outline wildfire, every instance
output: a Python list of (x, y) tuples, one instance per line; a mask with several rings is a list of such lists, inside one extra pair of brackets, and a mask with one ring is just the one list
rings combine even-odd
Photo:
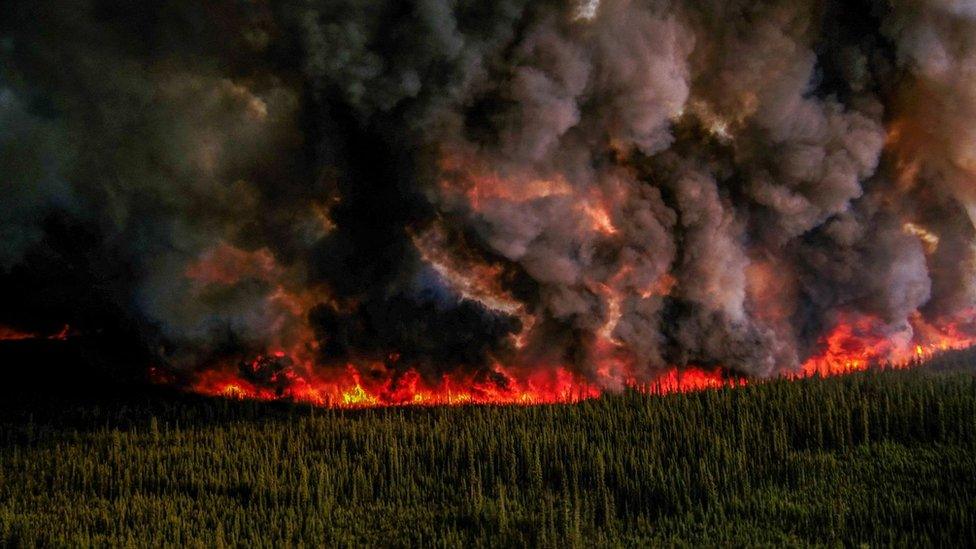
[(490, 379), (476, 374), (446, 374), (436, 380), (426, 380), (415, 369), (393, 374), (371, 371), (363, 372), (351, 365), (342, 371), (318, 374), (298, 373), (294, 370), (283, 371), (261, 384), (243, 378), (241, 372), (212, 370), (202, 372), (193, 387), (194, 392), (235, 399), (285, 400), (339, 408), (418, 405), (433, 406), (476, 404), (524, 404), (569, 403), (597, 397), (602, 393), (596, 386), (563, 368), (546, 368), (533, 371), (523, 378), (517, 378), (501, 366), (495, 366)]
[[(527, 405), (576, 402), (598, 397), (607, 390), (625, 387), (656, 395), (743, 386), (749, 382), (720, 367), (691, 367), (664, 369), (655, 377), (635, 376), (613, 335), (621, 315), (621, 296), (633, 292), (644, 297), (668, 294), (676, 280), (665, 274), (646, 288), (629, 288), (630, 268), (626, 265), (606, 282), (591, 281), (589, 286), (607, 305), (604, 323), (595, 333), (598, 366), (587, 377), (567, 365), (555, 364), (509, 366), (497, 364), (486, 370), (452, 372), (435, 378), (398, 366), (399, 356), (394, 353), (386, 363), (350, 364), (342, 368), (317, 366), (309, 350), (314, 348), (313, 339), (301, 319), (310, 303), (316, 303), (316, 296), (303, 295), (280, 286), (268, 296), (290, 323), (291, 335), (283, 338), (276, 350), (237, 365), (229, 364), (201, 371), (190, 386), (194, 392), (232, 399), (283, 400), (337, 408), (357, 408), (391, 406), (449, 406), (474, 404)], [(894, 331), (879, 320), (868, 316), (841, 317), (818, 345), (819, 351), (804, 362), (797, 372), (783, 374), (790, 378), (838, 375), (867, 369), (874, 366), (902, 367), (917, 363), (941, 351), (964, 348), (976, 344), (975, 330), (961, 322), (928, 323), (917, 312), (903, 329)], [(515, 336), (515, 347), (521, 349), (534, 321), (523, 305), (498, 283), (502, 268), (444, 252), (445, 234), (436, 228), (414, 236), (414, 243), (424, 259), (460, 296), (482, 302), (486, 307), (522, 318), (523, 331)], [(224, 245), (203, 256), (186, 274), (198, 285), (231, 285), (246, 275), (274, 281), (282, 278), (281, 269), (266, 251), (245, 252)], [(0, 327), (0, 339), (23, 339), (43, 337)], [(59, 334), (47, 337), (64, 338), (70, 333), (68, 326)], [(957, 318), (974, 318), (974, 311), (964, 311)], [(153, 377), (161, 382), (173, 382), (157, 374)]]
[(800, 376), (821, 375), (835, 375), (864, 370), (875, 365), (884, 365), (890, 367), (905, 367), (944, 351), (963, 349), (976, 345), (976, 338), (960, 329), (959, 323), (947, 322), (941, 326), (929, 325), (917, 312), (911, 319), (911, 333), (889, 336), (881, 332), (881, 323), (869, 317), (853, 319), (842, 319), (822, 342), (822, 351), (804, 363)]
[[(530, 405), (577, 402), (598, 397), (614, 384), (608, 379), (587, 379), (566, 367), (547, 365), (528, 368), (509, 368), (496, 364), (489, 373), (453, 373), (429, 380), (415, 370), (397, 371), (380, 364), (360, 366), (348, 365), (343, 369), (315, 369), (309, 363), (295, 367), (284, 351), (278, 351), (233, 368), (201, 371), (192, 387), (193, 391), (207, 395), (233, 399), (282, 400), (336, 408), (359, 408), (399, 406)], [(806, 361), (798, 372), (786, 375), (791, 379), (840, 375), (879, 366), (899, 368), (908, 367), (943, 351), (976, 345), (976, 338), (967, 335), (954, 323), (938, 327), (927, 324), (919, 317), (912, 319), (913, 337), (907, 344), (896, 344), (897, 338), (879, 336), (880, 322), (868, 317), (842, 319), (822, 342), (822, 351)], [(625, 385), (647, 394), (660, 395), (745, 386), (749, 380), (731, 374), (721, 367), (666, 369), (649, 383), (638, 383), (631, 379)], [(276, 361), (289, 366), (276, 369), (266, 367)], [(610, 376), (613, 368), (600, 369), (598, 375)]]
[[(198, 373), (190, 385), (194, 392), (234, 399), (284, 400), (338, 408), (357, 408), (386, 406), (523, 405), (577, 402), (627, 387), (653, 395), (736, 387), (749, 381), (716, 364), (654, 370), (637, 366), (617, 330), (633, 296), (643, 299), (670, 295), (679, 282), (670, 272), (641, 276), (640, 266), (624, 260), (579, 282), (599, 302), (602, 318), (591, 324), (586, 369), (563, 363), (539, 364), (530, 357), (540, 336), (536, 309), (514, 296), (504, 262), (486, 259), (466, 248), (465, 236), (452, 233), (444, 220), (409, 235), (422, 260), (459, 299), (477, 301), (487, 309), (519, 318), (522, 330), (510, 336), (516, 353), (513, 362), (440, 374), (406, 367), (394, 351), (386, 361), (322, 366), (315, 361), (316, 338), (307, 323), (308, 310), (324, 302), (338, 310), (343, 307), (318, 290), (307, 289), (301, 274), (279, 265), (270, 249), (242, 250), (225, 242), (203, 253), (184, 273), (200, 296), (252, 279), (263, 281), (271, 288), (263, 306), (277, 340), (269, 341), (270, 352), (241, 362), (210, 366)], [(467, 211), (489, 213), (499, 206), (553, 202), (565, 204), (571, 233), (580, 239), (581, 253), (594, 242), (605, 243), (624, 237), (627, 225), (614, 226), (621, 218), (621, 188), (610, 185), (580, 189), (562, 176), (504, 175), (465, 151), (455, 151), (442, 157), (444, 199), (457, 201)], [(900, 367), (917, 363), (938, 352), (976, 345), (976, 329), (960, 321), (931, 324), (916, 313), (905, 326), (892, 327), (873, 317), (852, 315), (836, 318), (833, 328), (817, 342), (816, 351), (795, 370), (782, 373), (787, 378), (836, 375), (882, 366)], [(757, 258), (749, 268), (750, 293), (758, 317), (771, 324), (785, 325), (793, 312), (782, 304), (791, 302), (790, 286), (781, 283), (778, 264)], [(906, 223), (903, 231), (919, 238), (931, 251), (938, 246), (938, 236), (918, 224)], [(728, 127), (725, 119), (705, 113), (701, 115), (721, 137)], [(974, 311), (965, 311), (957, 319), (974, 318)], [(11, 331), (8, 339), (23, 336)]]

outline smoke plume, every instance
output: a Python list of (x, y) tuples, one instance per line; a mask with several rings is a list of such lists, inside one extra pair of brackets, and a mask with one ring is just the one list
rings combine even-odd
[(183, 379), (232, 364), (251, 382), (282, 392), (300, 376), (362, 375), (394, 380), (457, 375), (483, 383), (555, 365), (602, 389), (650, 381), (673, 367), (719, 367), (746, 377), (796, 372), (843, 341), (883, 340), (883, 359), (947, 338), (972, 339), (976, 273), (976, 5), (967, 0), (785, 0), (419, 1), (401, 2), (338, 0), (117, 2), (112, 0), (14, 1), (0, 16), (0, 326), (49, 333), (68, 323), (76, 333), (108, 338), (135, 350), (136, 361)]

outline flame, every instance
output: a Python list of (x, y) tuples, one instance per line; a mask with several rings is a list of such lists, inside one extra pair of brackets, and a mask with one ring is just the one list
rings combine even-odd
[[(358, 368), (350, 364), (343, 370), (330, 370), (312, 374), (288, 370), (276, 375), (281, 377), (259, 384), (245, 379), (238, 373), (228, 369), (200, 371), (192, 390), (207, 395), (236, 399), (283, 400), (340, 408), (355, 408), (416, 405), (433, 406), (475, 404), (520, 404), (569, 403), (597, 397), (602, 393), (596, 386), (564, 368), (540, 368), (518, 377), (496, 364), (489, 379), (479, 374), (446, 374), (435, 380), (426, 380), (416, 369), (394, 374), (381, 366)], [(284, 379), (287, 385), (273, 386)]]
[[(611, 387), (617, 387), (621, 368), (627, 365), (608, 358), (592, 377), (587, 378), (563, 365), (539, 365), (531, 367), (508, 367), (495, 363), (488, 372), (449, 373), (432, 380), (412, 369), (401, 371), (394, 367), (399, 356), (393, 355), (387, 363), (348, 365), (344, 368), (317, 368), (309, 363), (282, 369), (256, 383), (243, 374), (258, 372), (263, 361), (270, 359), (293, 360), (283, 349), (233, 368), (227, 367), (200, 371), (191, 388), (194, 392), (232, 399), (283, 400), (337, 408), (363, 408), (397, 406), (531, 405), (578, 402), (599, 397)], [(910, 321), (911, 329), (892, 337), (884, 336), (885, 326), (880, 320), (865, 316), (840, 318), (835, 328), (820, 341), (820, 351), (808, 359), (797, 372), (784, 374), (789, 379), (842, 375), (875, 367), (902, 368), (913, 366), (941, 352), (975, 346), (976, 340), (960, 322), (948, 322), (934, 326), (915, 314)], [(751, 382), (719, 367), (692, 367), (661, 370), (650, 382), (639, 382), (631, 375), (623, 385), (650, 395), (659, 395), (741, 387)], [(600, 345), (613, 346), (612, 340), (599, 340)]]
[[(624, 258), (617, 266), (580, 283), (603, 305), (603, 321), (590, 329), (586, 373), (570, 364), (533, 362), (523, 350), (535, 348), (538, 326), (530, 306), (516, 298), (505, 284), (506, 268), (464, 248), (463, 237), (436, 223), (411, 237), (420, 257), (460, 298), (477, 301), (489, 309), (520, 318), (523, 330), (514, 336), (514, 358), (484, 368), (434, 375), (407, 367), (393, 349), (386, 361), (322, 365), (316, 359), (316, 341), (306, 317), (313, 306), (325, 303), (338, 309), (342, 307), (317, 290), (310, 290), (300, 274), (279, 265), (268, 249), (245, 251), (225, 243), (205, 252), (186, 270), (186, 277), (204, 296), (210, 287), (232, 285), (248, 279), (263, 279), (272, 289), (266, 297), (273, 337), (266, 354), (207, 368), (196, 374), (189, 386), (198, 393), (235, 399), (284, 400), (340, 408), (357, 408), (387, 406), (524, 405), (576, 402), (628, 387), (651, 395), (739, 387), (750, 382), (718, 365), (696, 365), (649, 370), (629, 356), (618, 327), (632, 300), (670, 295), (678, 283), (670, 273), (647, 272)], [(876, 366), (908, 366), (946, 350), (976, 345), (976, 327), (966, 323), (976, 311), (963, 311), (950, 320), (927, 321), (917, 312), (905, 326), (893, 327), (874, 317), (853, 314), (841, 315), (797, 371), (783, 374), (787, 378), (834, 375), (864, 370)], [(548, 200), (567, 200), (585, 242), (615, 238), (614, 214), (622, 210), (612, 185), (579, 189), (562, 177), (504, 176), (470, 156), (459, 153), (442, 157), (444, 198), (478, 214), (501, 204)], [(749, 292), (757, 317), (772, 326), (787, 326), (794, 312), (787, 306), (794, 290), (782, 273), (782, 267), (767, 259), (755, 258), (749, 267)], [(939, 238), (919, 225), (906, 222), (903, 229), (934, 248)], [(158, 373), (150, 376), (161, 381), (167, 376)]]
[[(969, 335), (975, 331), (963, 329), (960, 322), (944, 321), (938, 326), (925, 321), (918, 312), (910, 318), (910, 331), (887, 337), (883, 322), (872, 317), (843, 318), (821, 342), (821, 351), (806, 361), (802, 366), (800, 376), (818, 375), (823, 376), (835, 375), (864, 370), (874, 366), (906, 367), (945, 351), (963, 349), (976, 345), (976, 336)], [(966, 311), (960, 316), (972, 318), (972, 311)]]
[(736, 378), (727, 376), (722, 368), (705, 369), (701, 368), (679, 369), (674, 368), (668, 371), (657, 379), (651, 384), (641, 387), (647, 393), (659, 395), (663, 394), (678, 393), (742, 386), (748, 382), (743, 378)]

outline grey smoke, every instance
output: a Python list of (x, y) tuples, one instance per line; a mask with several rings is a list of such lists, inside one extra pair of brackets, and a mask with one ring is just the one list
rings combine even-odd
[[(599, 364), (628, 369), (641, 380), (671, 366), (720, 365), (744, 374), (764, 376), (797, 368), (841, 317), (869, 316), (891, 333), (903, 333), (917, 315), (931, 322), (965, 313), (976, 298), (974, 241), (976, 149), (976, 12), (970, 2), (707, 1), (605, 0), (599, 3), (423, 0), (409, 3), (339, 1), (217, 2), (208, 10), (187, 1), (133, 8), (79, 0), (54, 7), (19, 1), (0, 20), (0, 236), (0, 275), (22, 287), (0, 322), (26, 325), (57, 317), (95, 331), (103, 320), (83, 313), (94, 304), (140, 319), (142, 337), (154, 359), (180, 370), (275, 348), (301, 349), (320, 368), (403, 355), (391, 368), (416, 367), (435, 375), (454, 367), (487, 368), (491, 361), (563, 363), (608, 386), (619, 385), (624, 373), (597, 374)], [(499, 285), (522, 305), (522, 319), (466, 298), (427, 266), (414, 238), (436, 227), (445, 232), (440, 251), (497, 267)], [(53, 228), (59, 221), (98, 235), (80, 251)], [(43, 300), (61, 280), (85, 300), (50, 303)], [(85, 276), (41, 280), (36, 274), (55, 269)], [(905, 228), (908, 222), (934, 236), (934, 246)], [(231, 274), (200, 274), (222, 260)], [(471, 200), (472, 187), (488, 185), (494, 193)]]

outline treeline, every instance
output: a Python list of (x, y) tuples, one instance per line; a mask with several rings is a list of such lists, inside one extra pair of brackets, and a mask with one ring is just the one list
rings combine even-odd
[(673, 544), (821, 544), (976, 545), (976, 377), (968, 373), (936, 374), (916, 371), (888, 371), (659, 397), (628, 393), (573, 405), (343, 410), (169, 396), (141, 396), (106, 404), (43, 404), (5, 408), (0, 416), (0, 545), (42, 545), (225, 546), (229, 545), (566, 546)]

